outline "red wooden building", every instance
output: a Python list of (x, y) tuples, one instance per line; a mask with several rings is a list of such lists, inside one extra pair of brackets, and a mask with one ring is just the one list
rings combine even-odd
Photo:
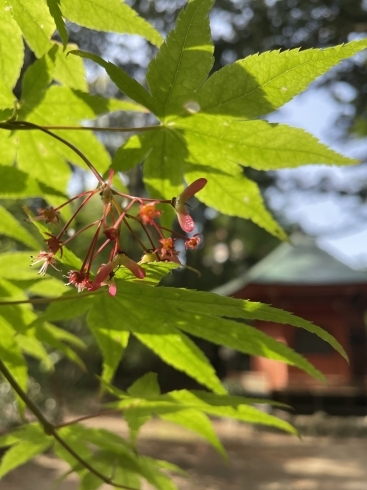
[(250, 370), (258, 374), (259, 380), (267, 386), (269, 392), (279, 392), (285, 395), (320, 394), (339, 396), (365, 396), (367, 383), (367, 348), (366, 325), (367, 299), (367, 272), (356, 271), (339, 261), (317, 246), (313, 240), (303, 235), (297, 235), (291, 239), (294, 246), (285, 242), (241, 277), (230, 282), (214, 291), (219, 294), (262, 302), (286, 310), (311, 321), (327, 330), (339, 341), (346, 351), (350, 360), (350, 365), (325, 342), (318, 337), (302, 329), (280, 324), (261, 322), (254, 323), (258, 328), (277, 339), (285, 343), (303, 355), (325, 374), (328, 380), (327, 387), (298, 369), (280, 362), (258, 357), (250, 358)]

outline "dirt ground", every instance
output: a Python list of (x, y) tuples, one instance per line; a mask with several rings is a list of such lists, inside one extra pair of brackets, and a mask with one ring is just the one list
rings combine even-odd
[[(197, 438), (168, 424), (157, 422), (148, 423), (143, 431), (140, 446), (141, 452), (150, 456), (170, 461), (180, 466), (189, 473), (189, 480), (180, 475), (174, 478), (180, 490), (367, 490), (367, 439), (349, 438), (325, 438), (305, 437), (301, 440), (295, 437), (274, 433), (265, 432), (230, 421), (222, 421), (214, 424), (228, 452), (229, 463), (225, 462), (211, 447)], [(55, 490), (55, 479), (67, 470), (67, 465), (49, 455), (42, 456), (10, 473), (0, 483), (0, 490)], [(126, 435), (126, 428), (120, 418), (105, 417), (88, 421), (88, 425), (102, 427), (109, 429), (122, 435)], [(58, 486), (58, 490), (75, 490), (79, 487), (77, 477), (71, 475)], [(102, 490), (111, 490), (110, 486), (104, 485)], [(149, 490), (150, 486), (145, 486), (143, 490)]]

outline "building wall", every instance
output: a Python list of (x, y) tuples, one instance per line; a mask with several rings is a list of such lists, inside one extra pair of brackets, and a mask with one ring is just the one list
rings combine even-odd
[[(328, 385), (316, 380), (306, 373), (292, 366), (287, 365), (281, 362), (260, 357), (253, 357), (251, 361), (251, 367), (255, 372), (264, 374), (268, 381), (270, 390), (277, 391), (289, 390), (302, 391), (316, 390), (323, 391), (332, 391), (340, 387), (346, 387), (354, 383), (355, 377), (350, 366), (342, 356), (318, 337), (301, 329), (286, 325), (262, 322), (256, 322), (255, 326), (277, 340), (283, 342), (301, 354), (326, 376)], [(292, 312), (296, 315), (306, 319), (325, 329), (338, 340), (352, 360), (355, 353), (351, 350), (350, 333), (352, 324), (364, 330), (363, 313), (364, 309), (357, 310), (352, 302), (350, 292), (355, 293), (354, 289), (335, 286), (329, 287), (282, 287), (251, 285), (238, 293), (234, 296), (262, 302)], [(366, 375), (367, 373), (367, 357), (366, 359)]]

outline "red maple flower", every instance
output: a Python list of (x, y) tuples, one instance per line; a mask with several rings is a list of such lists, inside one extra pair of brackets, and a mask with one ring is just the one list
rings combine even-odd
[(189, 249), (196, 249), (199, 244), (201, 240), (199, 236), (196, 235), (190, 238), (185, 241), (185, 246), (186, 250)]
[(174, 239), (172, 238), (164, 238), (160, 240), (159, 240), (162, 245), (159, 251), (160, 251), (160, 258), (161, 260), (170, 261), (180, 264), (182, 263), (178, 260), (178, 256), (179, 252), (175, 249)]
[(43, 262), (43, 264), (40, 269), (38, 273), (40, 275), (45, 275), (47, 271), (48, 266), (52, 266), (55, 270), (59, 271), (55, 266), (56, 261), (54, 257), (53, 253), (46, 252), (44, 251), (40, 251), (40, 253), (35, 257), (31, 256), (31, 266), (41, 262)]
[(144, 225), (150, 225), (154, 224), (153, 222), (154, 218), (159, 218), (162, 212), (154, 207), (156, 203), (152, 202), (153, 203), (145, 204), (141, 204), (140, 206), (140, 210), (138, 214), (140, 217)]
[(41, 208), (37, 210), (39, 215), (40, 216), (34, 217), (33, 216), (32, 221), (39, 221), (43, 220), (47, 223), (52, 223), (59, 224), (60, 222), (60, 217), (59, 219), (60, 212), (56, 210), (56, 209), (52, 207), (47, 207), (49, 208)]
[(172, 238), (164, 238), (158, 241), (162, 244), (161, 247), (161, 255), (163, 259), (166, 255), (171, 255), (175, 250), (174, 243), (174, 239)]
[(68, 281), (67, 285), (73, 284), (78, 290), (78, 292), (81, 292), (86, 289), (90, 290), (92, 283), (89, 278), (89, 274), (88, 272), (72, 270), (68, 273), (67, 278), (68, 276), (69, 282)]

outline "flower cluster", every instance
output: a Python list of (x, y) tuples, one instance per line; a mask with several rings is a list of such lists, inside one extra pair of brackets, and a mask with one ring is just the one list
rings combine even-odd
[[(90, 228), (95, 228), (95, 232), (81, 266), (79, 270), (72, 270), (67, 273), (68, 284), (76, 287), (79, 292), (86, 290), (94, 291), (106, 285), (111, 296), (116, 295), (115, 273), (121, 267), (127, 268), (137, 279), (144, 279), (145, 271), (141, 264), (160, 261), (171, 261), (179, 264), (178, 252), (175, 246), (178, 239), (184, 240), (186, 249), (195, 249), (200, 242), (200, 238), (197, 234), (190, 237), (166, 228), (160, 225), (159, 220), (162, 213), (161, 205), (168, 205), (173, 207), (177, 215), (179, 224), (184, 232), (189, 233), (194, 232), (195, 223), (186, 208), (186, 202), (206, 185), (206, 179), (201, 178), (190, 184), (180, 195), (169, 200), (155, 200), (133, 196), (118, 192), (112, 188), (113, 171), (106, 182), (100, 176), (98, 188), (84, 192), (72, 198), (57, 208), (50, 207), (38, 210), (38, 216), (32, 218), (32, 221), (41, 221), (61, 227), (60, 231), (56, 233), (45, 233), (46, 251), (41, 251), (37, 257), (32, 257), (32, 264), (42, 263), (39, 274), (45, 274), (49, 265), (58, 271), (55, 265), (57, 259), (62, 261), (64, 250), (74, 238)], [(68, 230), (78, 214), (94, 195), (99, 195), (102, 202), (102, 213), (99, 218), (76, 232), (68, 235)], [(120, 239), (123, 228), (133, 236), (142, 251), (142, 256), (139, 264), (126, 255), (121, 246)], [(60, 211), (62, 207), (73, 202), (78, 203), (71, 217), (65, 224), (61, 226)], [(93, 274), (92, 269), (100, 254), (108, 246), (109, 256), (107, 263), (99, 265), (97, 272)], [(119, 202), (121, 196), (128, 204), (123, 208)], [(141, 229), (141, 233), (135, 231), (137, 227)]]

